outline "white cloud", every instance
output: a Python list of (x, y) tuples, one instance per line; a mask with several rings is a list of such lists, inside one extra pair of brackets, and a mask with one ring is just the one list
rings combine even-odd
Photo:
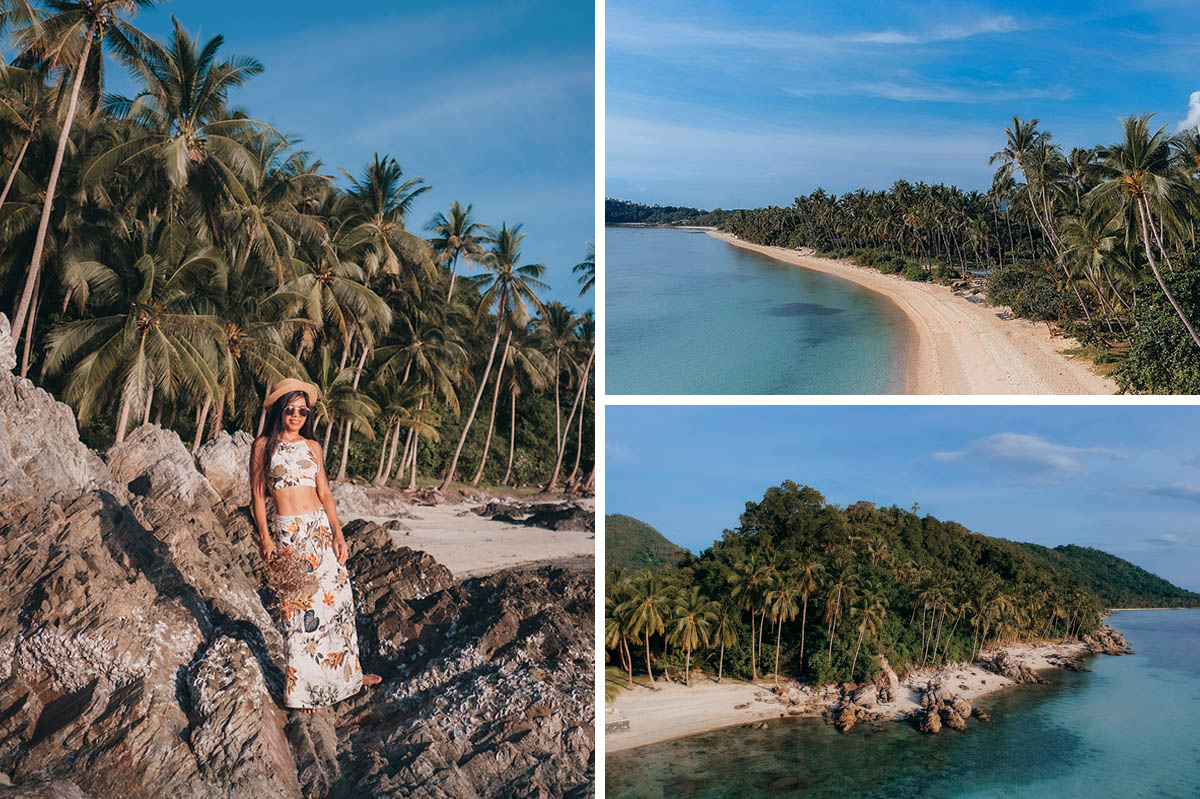
[(1184, 120), (1178, 123), (1178, 130), (1181, 131), (1198, 128), (1200, 125), (1200, 91), (1196, 91), (1191, 93), (1189, 100), (1189, 108), (1187, 116)]
[(1195, 502), (1200, 502), (1200, 484), (1182, 484), (1177, 484), (1151, 487), (1147, 489), (1147, 493), (1158, 496)]
[(933, 453), (932, 457), (943, 462), (971, 460), (1002, 467), (1032, 467), (1064, 477), (1082, 474), (1085, 459), (1089, 456), (1102, 455), (1112, 457), (1119, 457), (1117, 453), (1103, 448), (1080, 448), (1052, 443), (1036, 435), (1013, 433), (1000, 433), (973, 441), (964, 450)]
[(1038, 99), (1067, 100), (1074, 96), (1074, 90), (1065, 86), (1038, 88), (995, 82), (964, 82), (958, 84), (924, 80), (917, 76), (904, 80), (890, 79), (866, 82), (824, 82), (797, 89), (784, 89), (787, 94), (799, 97), (822, 95), (856, 95), (908, 102), (979, 103), (1009, 102), (1016, 100)]
[(1144, 541), (1148, 543), (1155, 544), (1173, 546), (1187, 546), (1191, 544), (1190, 538), (1174, 533), (1165, 533), (1155, 536), (1146, 537)]

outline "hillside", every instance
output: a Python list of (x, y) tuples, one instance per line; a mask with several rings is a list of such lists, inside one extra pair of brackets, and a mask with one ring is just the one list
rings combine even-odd
[(1023, 547), (1070, 579), (1085, 586), (1097, 594), (1111, 607), (1200, 607), (1200, 595), (1174, 585), (1166, 580), (1127, 561), (1097, 549), (1072, 545), (1063, 545), (1052, 548), (1024, 542)]
[(635, 570), (648, 568), (652, 569), (675, 564), (680, 555), (686, 554), (687, 550), (671, 542), (650, 525), (632, 517), (619, 514), (608, 514), (605, 521), (605, 569), (616, 567)]
[(722, 223), (731, 212), (716, 209), (709, 211), (688, 207), (666, 206), (655, 205), (649, 206), (629, 201), (609, 198), (605, 200), (605, 225), (641, 225), (662, 226), (677, 225), (716, 226)]

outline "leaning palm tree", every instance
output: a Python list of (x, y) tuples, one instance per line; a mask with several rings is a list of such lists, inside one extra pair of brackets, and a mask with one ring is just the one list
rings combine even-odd
[(158, 5), (160, 0), (52, 0), (48, 16), (25, 15), (13, 32), (13, 43), (18, 53), (18, 65), (36, 67), (38, 71), (72, 76), (72, 85), (47, 185), (27, 278), (12, 324), (15, 345), (32, 300), (34, 287), (40, 271), (58, 180), (84, 82), (88, 82), (88, 98), (93, 103), (99, 102), (103, 87), (103, 48), (107, 47), (130, 66), (136, 65), (142, 53), (154, 45), (151, 40), (127, 20), (139, 11)]
[(685, 650), (685, 684), (690, 688), (690, 655), (695, 649), (708, 646), (712, 626), (716, 620), (719, 604), (699, 595), (699, 586), (692, 585), (687, 592), (682, 592), (676, 602), (670, 637), (673, 644)]
[(510, 397), (509, 444), (508, 460), (504, 476), (501, 481), (501, 485), (508, 485), (511, 477), (515, 453), (517, 430), (517, 419), (516, 408), (518, 396), (544, 390), (548, 382), (549, 363), (537, 345), (537, 341), (528, 327), (514, 330), (508, 348), (510, 366), (509, 370), (508, 385)]
[(853, 681), (857, 658), (864, 640), (874, 637), (882, 626), (886, 614), (887, 602), (886, 598), (881, 594), (873, 592), (867, 592), (862, 597), (859, 604), (851, 607), (850, 612), (851, 620), (859, 634), (855, 652), (852, 661), (849, 678)]
[(810, 562), (800, 568), (798, 576), (798, 587), (803, 599), (802, 628), (800, 641), (801, 645), (800, 652), (800, 669), (803, 670), (804, 656), (804, 646), (806, 623), (807, 607), (809, 596), (816, 591), (819, 584), (819, 573), (824, 570), (824, 566), (818, 562)]
[(556, 433), (556, 451), (561, 450), (563, 445), (563, 436), (561, 416), (560, 377), (564, 367), (575, 365), (570, 357), (577, 335), (576, 328), (579, 321), (570, 310), (560, 302), (555, 301), (545, 306), (543, 312), (537, 322), (537, 334), (542, 341), (543, 351), (551, 354), (553, 366)]
[(47, 121), (53, 118), (55, 97), (40, 75), (31, 70), (10, 66), (0, 72), (0, 125), (4, 126), (4, 134), (18, 150), (12, 159), (12, 164), (0, 195), (0, 207), (6, 201), (31, 144), (36, 139), (46, 134)]
[(485, 287), (477, 311), (477, 319), (483, 319), (495, 305), (495, 330), (488, 358), (478, 384), (473, 404), (439, 489), (445, 492), (453, 479), (459, 458), (477, 411), (496, 353), (506, 315), (513, 314), (522, 318), (528, 318), (530, 305), (540, 313), (544, 309), (534, 290), (548, 288), (539, 279), (546, 269), (540, 264), (519, 264), (521, 255), (520, 246), (525, 237), (519, 224), (512, 228), (503, 225), (489, 251), (480, 260), (480, 265), (487, 270), (485, 274), (469, 278), (476, 287)]
[(649, 642), (652, 635), (663, 633), (670, 606), (670, 589), (661, 575), (649, 570), (644, 570), (635, 576), (630, 587), (629, 596), (625, 603), (618, 607), (617, 613), (627, 616), (630, 634), (633, 638), (641, 637), (644, 647), (647, 671), (652, 690), (655, 686), (650, 657)]
[(1123, 118), (1124, 140), (1098, 150), (1099, 163), (1091, 167), (1102, 182), (1088, 193), (1087, 200), (1115, 213), (1126, 212), (1132, 207), (1138, 219), (1146, 259), (1161, 289), (1194, 342), (1200, 348), (1200, 337), (1165, 281), (1154, 255), (1153, 244), (1157, 243), (1160, 253), (1166, 255), (1155, 221), (1153, 207), (1168, 205), (1184, 192), (1172, 154), (1170, 137), (1166, 135), (1164, 126), (1151, 134), (1150, 126), (1151, 114)]
[(435, 237), (429, 242), (437, 256), (440, 264), (449, 268), (450, 281), (446, 300), (450, 301), (453, 295), (457, 263), (460, 257), (469, 262), (473, 262), (485, 253), (485, 245), (491, 242), (495, 232), (484, 225), (476, 222), (471, 218), (472, 205), (468, 204), (465, 208), (457, 201), (452, 201), (448, 214), (438, 213), (436, 217), (428, 223), (427, 228), (435, 233)]

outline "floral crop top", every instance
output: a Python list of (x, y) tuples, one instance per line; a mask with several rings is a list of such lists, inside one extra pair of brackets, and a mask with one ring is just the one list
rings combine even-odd
[(306, 441), (302, 440), (292, 442), (279, 440), (271, 459), (269, 475), (271, 492), (287, 487), (305, 485), (316, 487), (316, 478), (319, 468), (312, 457)]

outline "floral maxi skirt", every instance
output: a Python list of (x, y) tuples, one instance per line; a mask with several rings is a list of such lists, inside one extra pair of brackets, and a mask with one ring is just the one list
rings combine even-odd
[(324, 508), (306, 514), (291, 516), (273, 515), (271, 527), (277, 549), (294, 548), (308, 563), (308, 570), (316, 574), (320, 584), (313, 596), (303, 602), (287, 601), (280, 610), (278, 620), (286, 641), (286, 659), (284, 705), (293, 708), (314, 708), (333, 704), (358, 692), (362, 688), (363, 676), (359, 660), (353, 598), (348, 571), (338, 562), (333, 549), (333, 535)]

